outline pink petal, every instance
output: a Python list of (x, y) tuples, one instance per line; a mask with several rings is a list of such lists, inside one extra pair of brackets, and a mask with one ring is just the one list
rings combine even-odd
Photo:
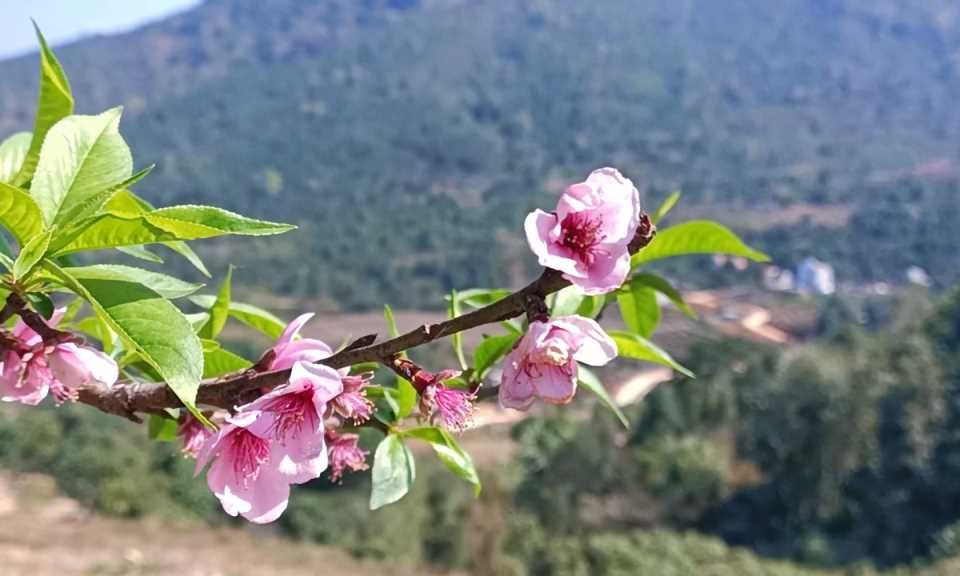
[(283, 444), (276, 442), (272, 445), (271, 456), (271, 462), (276, 462), (277, 472), (287, 484), (301, 484), (317, 478), (328, 468), (328, 455), (323, 431), (321, 430), (318, 438), (299, 434), (293, 445), (289, 440)]
[(577, 261), (568, 250), (554, 241), (553, 236), (554, 229), (558, 226), (558, 220), (556, 216), (538, 209), (530, 213), (525, 220), (525, 230), (529, 246), (537, 257), (540, 265), (549, 268), (565, 272), (576, 273)]
[(56, 346), (46, 359), (55, 378), (68, 388), (76, 389), (93, 381), (109, 386), (115, 383), (118, 378), (118, 367), (115, 361), (107, 355), (95, 349), (70, 343), (64, 343)]
[(308, 363), (300, 361), (293, 365), (290, 377), (290, 386), (295, 387), (302, 387), (311, 385), (315, 391), (313, 400), (317, 403), (326, 403), (344, 391), (342, 379), (337, 370), (325, 365)]
[(290, 494), (290, 486), (280, 474), (272, 468), (265, 466), (256, 481), (252, 483), (252, 490), (248, 493), (250, 509), (240, 514), (251, 522), (259, 524), (269, 523), (277, 520), (287, 508)]
[(564, 273), (563, 277), (579, 288), (587, 295), (600, 295), (609, 293), (621, 287), (628, 277), (630, 270), (630, 256), (626, 248), (619, 248), (616, 255), (606, 251), (596, 253), (593, 265), (588, 270), (580, 266), (572, 273)]
[(528, 376), (521, 370), (523, 354), (518, 348), (507, 355), (503, 365), (503, 372), (498, 392), (498, 398), (501, 406), (518, 410), (527, 410), (533, 403), (535, 399), (535, 391)]
[(574, 360), (593, 366), (601, 366), (616, 358), (618, 352), (616, 344), (605, 332), (595, 320), (579, 316), (570, 316), (557, 321), (556, 323), (571, 331), (576, 331), (585, 337), (580, 339), (579, 345), (574, 354)]
[(316, 314), (312, 313), (304, 313), (299, 316), (289, 323), (285, 328), (275, 345), (275, 347), (285, 346), (291, 343), (305, 324), (307, 322)]
[(556, 366), (542, 365), (538, 367), (541, 371), (541, 376), (533, 380), (537, 395), (546, 402), (557, 404), (566, 404), (574, 397), (577, 387), (576, 381), (577, 371), (577, 365), (572, 360), (567, 367), (568, 373)]

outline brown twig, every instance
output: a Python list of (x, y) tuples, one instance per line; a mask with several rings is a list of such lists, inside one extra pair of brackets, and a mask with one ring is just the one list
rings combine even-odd
[[(423, 325), (404, 334), (378, 344), (360, 345), (356, 342), (331, 356), (318, 362), (335, 368), (342, 368), (365, 362), (385, 362), (405, 351), (466, 330), (511, 319), (527, 313), (532, 302), (542, 302), (545, 297), (569, 285), (559, 272), (547, 268), (535, 282), (485, 307), (439, 323)], [(111, 387), (96, 385), (87, 386), (80, 391), (78, 401), (107, 412), (128, 418), (135, 412), (153, 413), (182, 405), (169, 387), (162, 383), (124, 383)], [(251, 391), (273, 388), (288, 381), (290, 369), (264, 372), (248, 370), (201, 382), (196, 403), (230, 409)], [(632, 255), (652, 241), (656, 229), (644, 213), (640, 227), (629, 248)]]

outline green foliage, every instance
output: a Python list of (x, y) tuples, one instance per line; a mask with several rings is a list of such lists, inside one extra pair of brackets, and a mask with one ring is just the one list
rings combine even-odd
[(11, 183), (19, 171), (26, 157), (32, 137), (31, 132), (19, 132), (8, 137), (0, 143), (0, 183)]
[(378, 446), (376, 450), (371, 474), (372, 486), (370, 501), (370, 509), (375, 510), (397, 501), (407, 494), (414, 482), (416, 475), (413, 455), (400, 436), (395, 434), (388, 434)]
[(725, 254), (744, 257), (757, 262), (770, 261), (768, 256), (747, 246), (737, 236), (724, 226), (711, 221), (689, 221), (659, 231), (651, 242), (633, 256), (631, 264), (635, 268), (647, 263), (662, 259), (683, 255), (698, 254)]
[(678, 363), (665, 351), (657, 345), (638, 334), (612, 330), (609, 334), (616, 344), (621, 357), (651, 362), (667, 366), (689, 377), (695, 377), (692, 372)]
[(473, 486), (475, 495), (479, 495), (481, 490), (480, 480), (470, 455), (463, 450), (455, 438), (447, 431), (441, 428), (424, 426), (403, 431), (403, 436), (420, 439), (428, 443), (441, 461), (450, 471)]

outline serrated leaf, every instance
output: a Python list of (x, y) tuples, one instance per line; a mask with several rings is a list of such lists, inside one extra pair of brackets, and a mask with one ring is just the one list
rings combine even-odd
[(31, 188), (31, 195), (39, 205), (46, 227), (64, 224), (75, 213), (84, 211), (87, 202), (106, 201), (102, 196), (107, 191), (115, 188), (131, 177), (133, 164), (130, 151), (119, 132), (119, 125), (122, 109), (117, 107), (95, 116), (75, 115), (62, 119), (50, 129), (44, 141)]
[(600, 380), (593, 372), (580, 365), (578, 368), (578, 377), (580, 385), (598, 397), (602, 404), (608, 408), (618, 419), (625, 428), (630, 428), (629, 421), (620, 408), (610, 396)]
[[(271, 313), (258, 307), (249, 304), (238, 302), (230, 302), (229, 315), (244, 324), (259, 331), (273, 339), (278, 338), (287, 324)], [(205, 309), (211, 308), (215, 301), (216, 297), (212, 295), (197, 295), (190, 298), (191, 302)]]
[(491, 336), (484, 339), (474, 350), (473, 356), (475, 373), (478, 380), (482, 380), (483, 378), (493, 365), (508, 353), (521, 336), (518, 332), (505, 335)]
[(692, 372), (675, 361), (668, 353), (652, 342), (637, 334), (612, 330), (609, 335), (617, 344), (619, 356), (639, 360), (651, 362), (669, 367), (682, 374), (691, 378), (695, 377)]
[(219, 335), (225, 325), (229, 315), (231, 296), (231, 284), (232, 280), (233, 266), (231, 265), (228, 270), (217, 296), (213, 304), (208, 310), (210, 317), (200, 330), (199, 335), (201, 338), (212, 339)]
[[(67, 267), (62, 269), (72, 277), (79, 280), (113, 280), (141, 284), (165, 298), (174, 299), (190, 295), (203, 287), (203, 284), (190, 283), (161, 273), (129, 266), (104, 264), (81, 267)], [(44, 275), (55, 279), (56, 276), (48, 273)]]
[(429, 443), (443, 464), (457, 476), (473, 485), (475, 495), (479, 495), (481, 490), (481, 483), (473, 462), (469, 454), (461, 448), (456, 439), (448, 431), (435, 427), (428, 427), (424, 426), (404, 431), (403, 436), (416, 438)]
[(681, 196), (680, 191), (675, 191), (669, 195), (665, 201), (661, 204), (650, 218), (653, 224), (657, 224), (669, 213), (679, 200)]
[(134, 174), (122, 182), (90, 195), (85, 199), (64, 210), (59, 219), (68, 225), (82, 220), (100, 211), (112, 198), (130, 186), (146, 177), (155, 166), (151, 165)]
[[(149, 212), (134, 213), (111, 209), (108, 202), (105, 213), (94, 216), (75, 226), (72, 234), (66, 234), (55, 243), (55, 254), (61, 255), (83, 251), (123, 246), (159, 243), (166, 244), (173, 241), (208, 238), (232, 234), (237, 235), (259, 236), (282, 233), (295, 228), (294, 226), (250, 219), (216, 208), (183, 206), (159, 209)], [(220, 215), (216, 218), (208, 218), (210, 211)]]
[(176, 235), (177, 239), (186, 240), (218, 236), (225, 234), (233, 234), (255, 236), (275, 235), (295, 229), (297, 226), (252, 219), (216, 207), (193, 205), (184, 205), (157, 209), (144, 215), (148, 222), (160, 228)]
[(370, 509), (375, 510), (399, 500), (408, 493), (414, 482), (416, 476), (414, 456), (400, 437), (394, 434), (388, 434), (375, 450), (373, 467), (371, 472), (372, 486), (370, 501)]
[(655, 290), (641, 283), (631, 283), (617, 293), (617, 299), (622, 318), (629, 329), (645, 338), (649, 338), (655, 331), (660, 321), (660, 309)]
[(43, 228), (43, 221), (39, 206), (28, 193), (11, 185), (0, 182), (0, 222), (13, 236), (21, 246), (25, 244), (41, 232)]
[(20, 132), (12, 135), (0, 143), (0, 182), (5, 183), (12, 183), (22, 166), (28, 152), (33, 135), (29, 132)]
[(201, 341), (203, 349), (204, 361), (203, 379), (221, 377), (222, 375), (247, 369), (254, 364), (250, 361), (224, 348), (217, 342), (212, 340), (202, 339)]
[(199, 339), (183, 314), (170, 302), (148, 287), (138, 283), (117, 279), (75, 278), (66, 271), (49, 262), (43, 265), (65, 284), (89, 302), (97, 315), (116, 333), (128, 348), (134, 351), (149, 365), (157, 371), (163, 380), (199, 420), (207, 422), (195, 405), (196, 395), (203, 372), (203, 352)]
[(177, 436), (178, 422), (174, 419), (156, 414), (150, 414), (148, 421), (148, 435), (151, 440), (162, 442), (171, 442), (176, 440)]
[(117, 247), (117, 250), (125, 254), (141, 260), (162, 264), (164, 262), (163, 258), (155, 253), (148, 250), (143, 245), (133, 245), (129, 246), (125, 246)]
[(694, 254), (724, 254), (743, 257), (758, 262), (767, 262), (770, 258), (765, 254), (755, 250), (744, 244), (740, 238), (726, 227), (711, 221), (690, 221), (659, 231), (651, 242), (632, 257), (631, 264), (632, 268), (653, 261), (676, 256)]
[(58, 122), (73, 113), (74, 101), (68, 80), (58, 60), (47, 44), (35, 22), (34, 27), (40, 47), (40, 86), (37, 111), (31, 143), (18, 173), (13, 182), (16, 186), (23, 185), (31, 180), (37, 167), (42, 147), (49, 130)]
[(13, 265), (12, 272), (14, 280), (20, 280), (26, 277), (47, 253), (53, 231), (51, 230), (32, 239), (23, 247)]

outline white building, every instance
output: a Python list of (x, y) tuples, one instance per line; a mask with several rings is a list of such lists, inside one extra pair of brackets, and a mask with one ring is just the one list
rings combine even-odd
[(829, 295), (834, 294), (836, 290), (836, 286), (834, 270), (832, 266), (813, 257), (808, 257), (802, 261), (797, 268), (796, 279), (796, 288), (799, 292), (823, 295)]

